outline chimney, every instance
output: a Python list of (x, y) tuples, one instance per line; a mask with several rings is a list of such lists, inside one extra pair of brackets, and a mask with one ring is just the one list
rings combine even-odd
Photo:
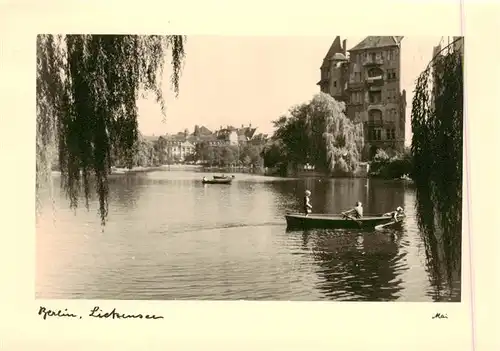
[(346, 55), (346, 51), (347, 53), (346, 49), (346, 45), (347, 41), (345, 38), (343, 41), (343, 53), (345, 57)]
[(249, 128), (251, 128), (252, 124), (250, 122), (249, 124)]

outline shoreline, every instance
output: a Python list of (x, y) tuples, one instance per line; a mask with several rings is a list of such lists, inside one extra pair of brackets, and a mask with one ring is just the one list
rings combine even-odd
[[(276, 174), (268, 173), (263, 169), (252, 169), (224, 167), (206, 167), (202, 165), (193, 165), (175, 164), (173, 165), (166, 165), (143, 167), (142, 166), (134, 167), (130, 169), (113, 167), (110, 174), (111, 176), (120, 175), (127, 175), (145, 173), (160, 171), (191, 171), (195, 172), (197, 171), (217, 173), (236, 173), (251, 174), (272, 177), (276, 177)], [(386, 178), (375, 175), (366, 174), (362, 175), (344, 176), (329, 175), (313, 171), (303, 171), (296, 174), (285, 176), (279, 176), (283, 178), (316, 178), (341, 179), (345, 178), (362, 179), (377, 179), (402, 182), (408, 184), (413, 184), (414, 180), (408, 177), (402, 178)], [(61, 172), (53, 170), (51, 172), (53, 176), (60, 176)]]
[[(121, 175), (130, 174), (145, 173), (157, 171), (170, 171), (175, 170), (182, 171), (184, 170), (189, 171), (196, 170), (202, 167), (199, 165), (190, 165), (174, 164), (176, 165), (171, 165), (149, 166), (145, 167), (141, 166), (134, 167), (130, 169), (127, 168), (111, 167), (111, 171), (110, 175)], [(51, 170), (52, 175), (59, 175), (62, 173), (57, 170)]]

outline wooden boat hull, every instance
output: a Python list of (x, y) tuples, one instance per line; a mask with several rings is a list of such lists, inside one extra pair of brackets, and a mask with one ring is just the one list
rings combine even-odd
[(347, 219), (341, 215), (309, 214), (308, 216), (298, 213), (286, 214), (285, 216), (288, 229), (358, 229), (373, 230), (375, 227), (383, 225), (387, 227), (400, 226), (404, 218), (403, 216), (398, 218), (398, 222), (394, 222), (392, 217), (385, 217), (380, 215), (370, 216), (366, 216), (360, 219), (352, 220), (354, 219)]
[(234, 174), (233, 176), (225, 176), (215, 175), (211, 178), (216, 179), (233, 179), (235, 178)]
[(232, 179), (225, 178), (223, 179), (212, 179), (202, 180), (202, 183), (205, 184), (231, 184), (232, 180)]

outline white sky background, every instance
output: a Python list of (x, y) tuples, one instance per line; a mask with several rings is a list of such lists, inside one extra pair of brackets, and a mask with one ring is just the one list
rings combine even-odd
[[(257, 132), (272, 133), (272, 120), (276, 119), (293, 105), (310, 100), (320, 90), (316, 84), (320, 77), (319, 66), (337, 34), (329, 36), (260, 37), (212, 36), (188, 36), (185, 50), (186, 56), (181, 78), (179, 95), (176, 99), (171, 91), (169, 80), (172, 66), (166, 61), (163, 89), (167, 107), (165, 121), (153, 96), (139, 101), (139, 128), (144, 135), (159, 135), (181, 131), (187, 127), (191, 133), (195, 124), (204, 125), (213, 131), (223, 125), (239, 126), (250, 123), (258, 128)], [(407, 36), (402, 40), (402, 70), (401, 75), (402, 87), (407, 93), (407, 144), (411, 143), (410, 113), (415, 81), (431, 59), (433, 47), (442, 40), (447, 41), (447, 37), (435, 36)], [(360, 42), (364, 37), (348, 37), (341, 36), (341, 40), (346, 39), (348, 49)]]

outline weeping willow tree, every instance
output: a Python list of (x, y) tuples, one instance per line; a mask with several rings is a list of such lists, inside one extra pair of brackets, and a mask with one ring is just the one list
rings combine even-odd
[(317, 103), (321, 108), (320, 110), (325, 120), (325, 131), (322, 136), (325, 141), (326, 156), (330, 172), (334, 174), (347, 175), (353, 174), (357, 169), (361, 156), (361, 151), (364, 145), (363, 127), (362, 123), (355, 123), (345, 116), (345, 103), (337, 101), (328, 95), (324, 94), (320, 94), (317, 98)]
[(463, 128), (463, 55), (461, 48), (457, 49), (457, 45), (463, 45), (463, 38), (459, 38), (436, 54), (425, 70), (420, 75), (417, 80), (412, 106), (412, 153), (414, 160), (413, 176), (417, 192), (417, 213), (419, 224), (429, 251), (436, 251), (435, 247), (438, 242), (442, 245), (448, 268), (457, 268), (455, 264), (460, 263), (462, 214)]
[(173, 90), (178, 94), (180, 74), (184, 57), (185, 36), (96, 35), (38, 35), (37, 40), (37, 82), (36, 87), (37, 105), (36, 176), (37, 195), (42, 186), (51, 184), (50, 177), (51, 163), (56, 153), (61, 173), (61, 184), (69, 198), (71, 207), (76, 208), (82, 193), (88, 210), (90, 196), (93, 190), (98, 195), (100, 217), (104, 225), (108, 210), (108, 176), (114, 158), (124, 159), (129, 166), (133, 165), (138, 144), (137, 100), (148, 91), (153, 92), (165, 116), (165, 104), (161, 87), (166, 52), (170, 51), (172, 68), (171, 83)]
[(276, 130), (272, 139), (274, 144), (280, 144), (287, 161), (295, 165), (308, 163), (313, 165), (319, 170), (346, 175), (351, 174), (356, 170), (360, 157), (360, 153), (363, 146), (363, 132), (361, 124), (356, 125), (345, 116), (345, 104), (324, 93), (319, 93), (309, 102), (292, 107), (287, 116), (283, 116), (274, 122)]

